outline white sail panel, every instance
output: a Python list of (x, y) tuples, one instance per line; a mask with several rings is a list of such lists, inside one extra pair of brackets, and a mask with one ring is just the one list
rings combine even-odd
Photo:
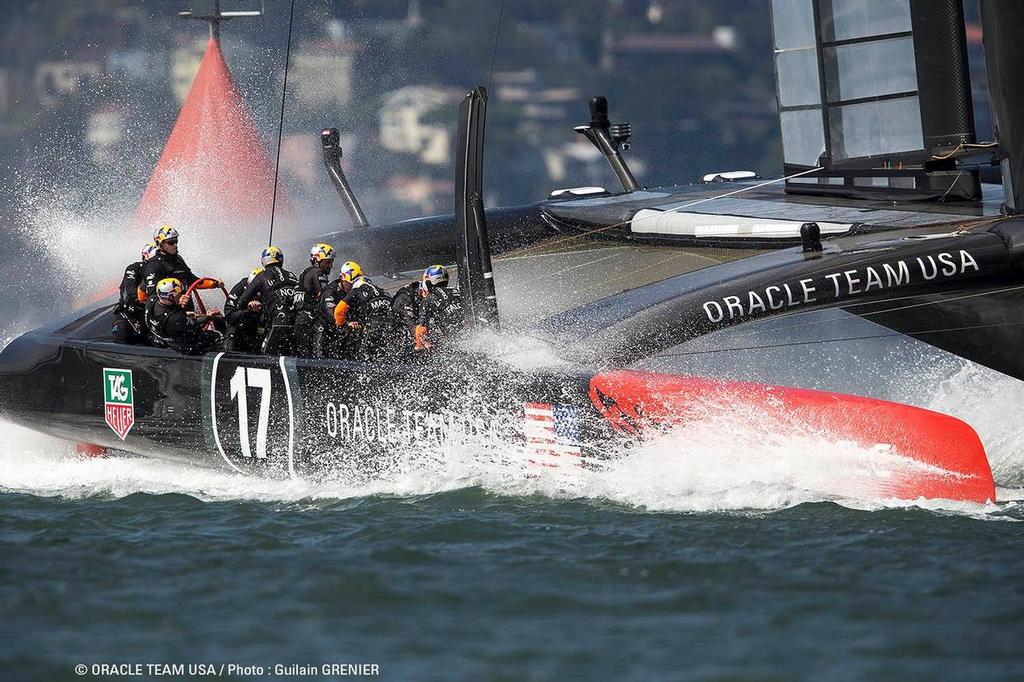
[(834, 64), (834, 69), (827, 69), (826, 88), (829, 102), (884, 96), (917, 91), (918, 86), (915, 62), (913, 37), (906, 37), (845, 45), (823, 49), (823, 56), (826, 64)]
[(919, 150), (923, 140), (919, 102), (916, 96), (903, 98), (864, 102), (829, 109), (829, 134), (833, 144), (833, 156), (838, 159), (867, 157)]
[(839, 41), (911, 31), (911, 12), (909, 0), (829, 0), (821, 3), (822, 33), (824, 41)]

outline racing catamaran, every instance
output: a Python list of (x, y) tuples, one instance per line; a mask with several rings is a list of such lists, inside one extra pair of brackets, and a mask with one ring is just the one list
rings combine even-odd
[[(1024, 101), (1006, 82), (1022, 55), (1007, 27), (1019, 25), (1024, 10), (1009, 3), (982, 2), (988, 70), (999, 135), (997, 143), (976, 143), (966, 74), (962, 7), (948, 2), (942, 21), (919, 1), (887, 3), (885, 12), (844, 13), (840, 3), (774, 1), (772, 19), (786, 178), (769, 182), (740, 173), (710, 174), (700, 185), (640, 188), (620, 152), (632, 131), (609, 121), (606, 100), (593, 98), (590, 123), (577, 127), (608, 159), (624, 191), (587, 188), (560, 189), (538, 204), (483, 210), (482, 163), (486, 92), (470, 91), (460, 109), (456, 214), (369, 227), (341, 169), (336, 130), (322, 133), (325, 164), (357, 229), (320, 236), (373, 274), (403, 273), (433, 262), (456, 263), (463, 299), (483, 339), (501, 323), (532, 358), (482, 351), (479, 342), (423, 356), (376, 362), (224, 354), (182, 356), (164, 349), (113, 344), (109, 337), (110, 304), (99, 305), (22, 336), (0, 353), (0, 412), (9, 420), (75, 441), (270, 476), (317, 476), (343, 469), (373, 476), (405, 448), (428, 452), (460, 443), (504, 453), (514, 442), (525, 466), (537, 468), (595, 467), (639, 440), (661, 437), (681, 425), (730, 411), (767, 429), (802, 430), (892, 453), (905, 464), (878, 474), (875, 488), (887, 497), (992, 500), (996, 492), (981, 440), (969, 425), (953, 417), (872, 397), (687, 375), (688, 358), (755, 350), (768, 366), (775, 347), (845, 342), (875, 336), (914, 339), (1023, 380), (1020, 315), (1024, 222), (1014, 215), (1024, 188), (1024, 147), (1019, 140)], [(652, 371), (648, 366), (670, 356), (680, 359), (684, 371)], [(605, 271), (610, 261), (622, 275), (578, 281), (580, 272)], [(1000, 166), (1002, 190), (981, 182), (993, 162)], [(529, 297), (528, 312), (503, 303)]]

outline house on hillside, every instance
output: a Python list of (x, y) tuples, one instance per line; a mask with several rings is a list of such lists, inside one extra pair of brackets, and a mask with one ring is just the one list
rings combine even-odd
[(709, 35), (666, 32), (629, 32), (617, 34), (610, 30), (605, 32), (602, 43), (601, 66), (604, 71), (619, 70), (626, 72), (633, 68), (643, 68), (657, 62), (680, 63), (684, 60), (691, 66), (702, 61), (711, 61), (731, 58), (736, 52), (738, 40), (735, 28), (728, 26), (718, 26)]
[(117, 153), (119, 145), (124, 140), (126, 125), (124, 112), (121, 107), (107, 103), (91, 113), (88, 118), (85, 137), (90, 157), (96, 164), (113, 164), (117, 159)]
[(464, 94), (460, 89), (429, 86), (410, 86), (385, 94), (379, 115), (380, 127), (380, 143), (387, 150), (418, 155), (422, 162), (433, 165), (444, 166), (450, 163), (452, 124), (456, 119), (456, 109)]
[(171, 57), (171, 88), (179, 104), (183, 104), (187, 97), (200, 66), (208, 42), (206, 38), (196, 38), (182, 47), (173, 50)]
[(51, 107), (57, 105), (63, 96), (78, 93), (88, 81), (101, 75), (102, 71), (100, 63), (93, 61), (61, 61), (59, 62), (41, 62), (37, 64), (33, 81), (33, 88), (41, 104), (46, 107)]
[(326, 39), (307, 43), (293, 55), (289, 83), (290, 89), (294, 81), (294, 93), (300, 104), (307, 108), (325, 112), (330, 112), (347, 108), (351, 100), (353, 67), (358, 46), (354, 41)]

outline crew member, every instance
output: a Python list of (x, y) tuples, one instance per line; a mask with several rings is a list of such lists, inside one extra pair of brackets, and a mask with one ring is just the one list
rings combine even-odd
[(142, 273), (146, 262), (155, 255), (158, 249), (154, 243), (150, 242), (143, 248), (141, 260), (130, 264), (125, 270), (120, 287), (120, 298), (118, 306), (114, 309), (114, 319), (112, 327), (112, 335), (115, 342), (125, 344), (137, 344), (146, 342), (147, 330), (145, 319), (145, 305), (138, 297), (139, 287), (142, 282)]
[(224, 348), (226, 352), (258, 353), (263, 336), (263, 331), (260, 325), (262, 316), (259, 310), (260, 303), (258, 298), (253, 300), (244, 308), (238, 307), (238, 300), (250, 282), (264, 270), (261, 266), (253, 269), (249, 274), (233, 286), (228, 295), (224, 308), (224, 312), (227, 328), (224, 344)]
[(238, 299), (238, 308), (249, 308), (251, 303), (256, 302), (251, 309), (261, 311), (264, 333), (260, 346), (261, 353), (276, 355), (292, 355), (298, 281), (293, 273), (283, 268), (284, 256), (281, 250), (275, 246), (268, 246), (260, 256), (265, 271), (255, 276)]
[(153, 296), (158, 282), (167, 278), (173, 278), (178, 280), (187, 288), (199, 278), (193, 273), (178, 252), (178, 233), (176, 229), (168, 225), (164, 225), (154, 233), (153, 241), (158, 247), (157, 253), (148, 260), (143, 270), (143, 278), (140, 284), (142, 291), (139, 295), (140, 300), (145, 301)]
[(433, 346), (441, 338), (458, 332), (464, 325), (464, 311), (459, 293), (448, 288), (449, 276), (446, 268), (441, 265), (432, 265), (425, 270), (421, 282), (421, 289), (424, 295), (421, 303), (415, 331), (415, 350), (425, 350)]
[[(221, 342), (225, 319), (217, 309), (212, 309), (207, 315), (196, 315), (186, 312), (186, 307), (191, 303), (189, 295), (184, 293), (182, 282), (175, 278), (164, 278), (158, 282), (155, 288), (155, 296), (147, 302), (146, 320), (153, 343), (171, 348), (185, 354), (201, 353), (214, 348)], [(207, 322), (212, 322), (214, 329), (205, 328)]]
[(313, 356), (313, 344), (320, 336), (318, 328), (321, 322), (318, 310), (322, 293), (329, 285), (329, 277), (334, 261), (334, 249), (330, 244), (317, 243), (310, 250), (310, 265), (300, 274), (298, 287), (300, 300), (295, 323), (295, 354), (302, 357)]
[(328, 322), (334, 329), (334, 351), (339, 357), (362, 360), (373, 360), (382, 356), (388, 348), (393, 332), (391, 309), (391, 300), (387, 293), (364, 276), (361, 267), (351, 260), (342, 266), (338, 278), (324, 294), (323, 309)]
[(404, 332), (397, 331), (401, 338), (396, 345), (403, 351), (410, 351), (414, 349), (415, 331), (419, 316), (420, 305), (426, 293), (419, 281), (413, 280), (396, 291), (392, 300), (392, 311), (398, 327), (404, 328)]

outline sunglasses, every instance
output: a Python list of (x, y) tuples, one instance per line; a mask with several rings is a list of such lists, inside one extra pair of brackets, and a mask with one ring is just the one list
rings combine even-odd
[(162, 242), (162, 244), (165, 244), (175, 246), (178, 244), (178, 239), (167, 239)]

